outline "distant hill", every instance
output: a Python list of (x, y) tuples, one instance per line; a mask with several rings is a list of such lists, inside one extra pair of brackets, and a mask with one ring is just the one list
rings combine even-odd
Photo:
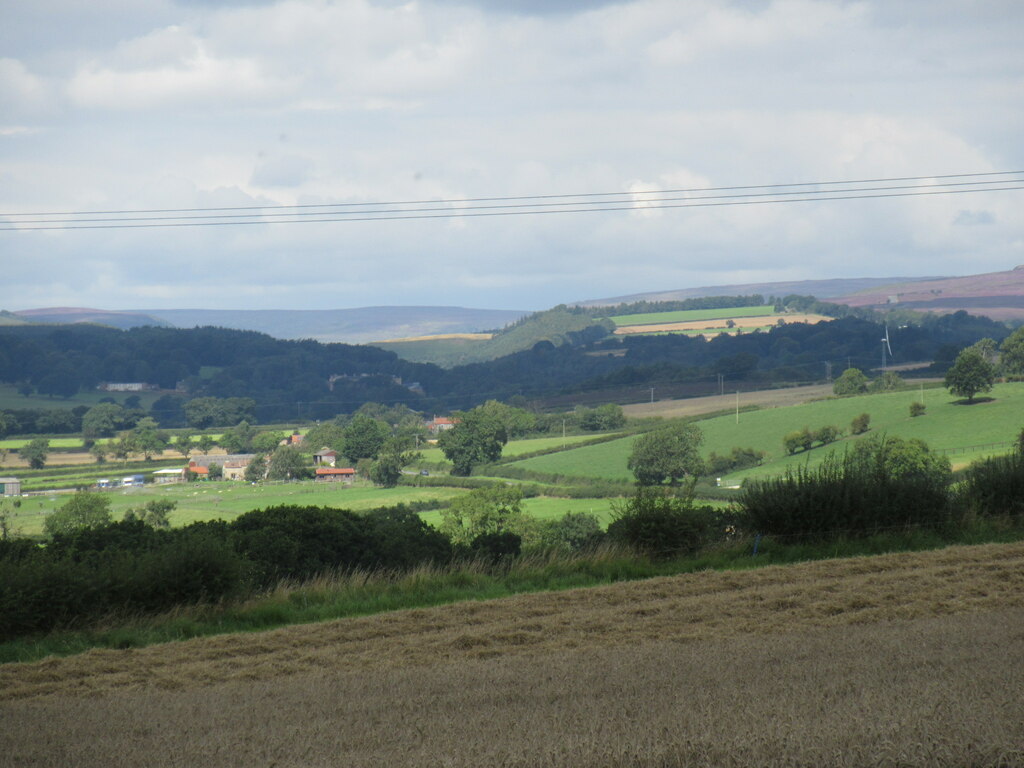
[(427, 335), (476, 332), (499, 329), (527, 315), (527, 311), (479, 309), (456, 307), (396, 306), (325, 310), (226, 310), (182, 309), (156, 310), (151, 313), (175, 327), (186, 328), (209, 326), (259, 331), (280, 339), (312, 339), (322, 342), (361, 343)]
[(884, 309), (902, 308), (943, 314), (964, 310), (972, 314), (984, 315), (996, 320), (1024, 320), (1024, 264), (1012, 270), (953, 278), (938, 278), (908, 282), (897, 281), (832, 298), (834, 302), (851, 306)]
[(739, 284), (700, 287), (643, 293), (575, 302), (578, 306), (602, 306), (643, 301), (668, 301), (715, 296), (750, 294), (781, 297), (791, 294), (812, 295), (820, 299), (829, 299), (896, 283), (911, 283), (918, 281), (944, 279), (927, 277), (917, 278), (894, 277), (890, 278), (839, 278), (835, 279)]
[(54, 323), (58, 324), (91, 323), (124, 329), (147, 326), (168, 326), (168, 323), (144, 312), (130, 311), (115, 311), (87, 308), (55, 307), (15, 311), (11, 314), (28, 323)]

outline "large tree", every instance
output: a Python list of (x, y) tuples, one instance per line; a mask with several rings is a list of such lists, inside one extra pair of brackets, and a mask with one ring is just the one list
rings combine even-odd
[(455, 498), (447, 509), (443, 510), (440, 530), (448, 536), (454, 544), (468, 545), (480, 536), (508, 533), (513, 533), (520, 536), (531, 533), (536, 522), (521, 509), (522, 494), (520, 489), (514, 486), (497, 485), (471, 491)]
[(944, 385), (955, 395), (967, 398), (969, 403), (973, 401), (974, 396), (980, 392), (986, 392), (992, 389), (995, 379), (995, 367), (987, 361), (981, 351), (973, 347), (969, 347), (959, 354), (954, 364), (946, 374)]
[(698, 450), (703, 438), (702, 430), (691, 424), (678, 424), (644, 434), (637, 438), (626, 465), (634, 474), (638, 485), (645, 486), (662, 484), (667, 481), (672, 485), (677, 485), (680, 479), (687, 476), (697, 476), (703, 472), (704, 464)]
[(868, 378), (862, 371), (856, 368), (848, 368), (842, 374), (833, 384), (833, 391), (835, 395), (839, 396), (861, 394), (867, 392), (868, 388)]
[(505, 425), (491, 413), (476, 408), (470, 411), (455, 414), (455, 426), (441, 434), (438, 439), (438, 445), (454, 466), (451, 474), (462, 476), (468, 476), (476, 464), (492, 462), (500, 458), (504, 445), (509, 441)]
[(357, 415), (344, 430), (344, 452), (347, 458), (353, 463), (363, 459), (375, 459), (392, 433), (387, 424), (377, 419), (363, 415)]

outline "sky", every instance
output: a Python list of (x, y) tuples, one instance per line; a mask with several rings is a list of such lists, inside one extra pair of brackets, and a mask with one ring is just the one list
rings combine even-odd
[[(630, 0), (418, 0), (35, 0), (0, 3), (0, 228), (0, 309), (71, 306), (111, 309), (327, 309), (398, 304), (536, 310), (580, 300), (712, 285), (823, 278), (961, 275), (1005, 270), (1024, 263), (1024, 191), (657, 210), (640, 192), (1024, 170), (1024, 4), (1016, 0)], [(562, 214), (186, 227), (32, 231), (5, 223), (31, 212), (158, 210), (527, 196), (627, 192), (627, 210)]]

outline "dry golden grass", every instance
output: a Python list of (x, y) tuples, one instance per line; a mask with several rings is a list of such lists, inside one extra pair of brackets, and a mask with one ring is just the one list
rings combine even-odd
[(372, 342), (374, 344), (383, 344), (441, 340), (490, 340), (494, 334), (490, 333), (449, 333), (445, 334), (434, 334), (396, 338)]
[(742, 572), (713, 572), (292, 627), (258, 634), (213, 637), (128, 651), (93, 651), (80, 656), (0, 667), (0, 765), (325, 765), (577, 766), (788, 765), (1024, 765), (1024, 542), (812, 563)]

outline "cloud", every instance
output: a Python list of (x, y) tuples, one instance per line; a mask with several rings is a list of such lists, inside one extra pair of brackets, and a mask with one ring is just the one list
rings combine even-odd
[[(4, 274), (0, 305), (58, 302), (129, 307), (135, 294), (169, 306), (184, 300), (216, 306), (331, 306), (408, 303), (537, 308), (573, 299), (753, 279), (962, 272), (968, 256), (986, 269), (1024, 262), (1024, 224), (1015, 209), (1020, 193), (655, 210), (645, 190), (961, 173), (1022, 167), (1024, 55), (1016, 37), (1024, 11), (1014, 3), (943, 3), (824, 0), (623, 0), (615, 2), (288, 0), (269, 2), (182, 0), (101, 0), (83, 7), (61, 0), (42, 0), (8, 9), (7, 58), (0, 60), (0, 104), (4, 109), (0, 210), (73, 210), (375, 202), (620, 191), (631, 194), (637, 208), (620, 212), (443, 220), (18, 234), (0, 235), (0, 259), (33, 267)], [(295, 265), (338, 264), (339, 278)], [(58, 30), (40, 17), (68, 19)]]

